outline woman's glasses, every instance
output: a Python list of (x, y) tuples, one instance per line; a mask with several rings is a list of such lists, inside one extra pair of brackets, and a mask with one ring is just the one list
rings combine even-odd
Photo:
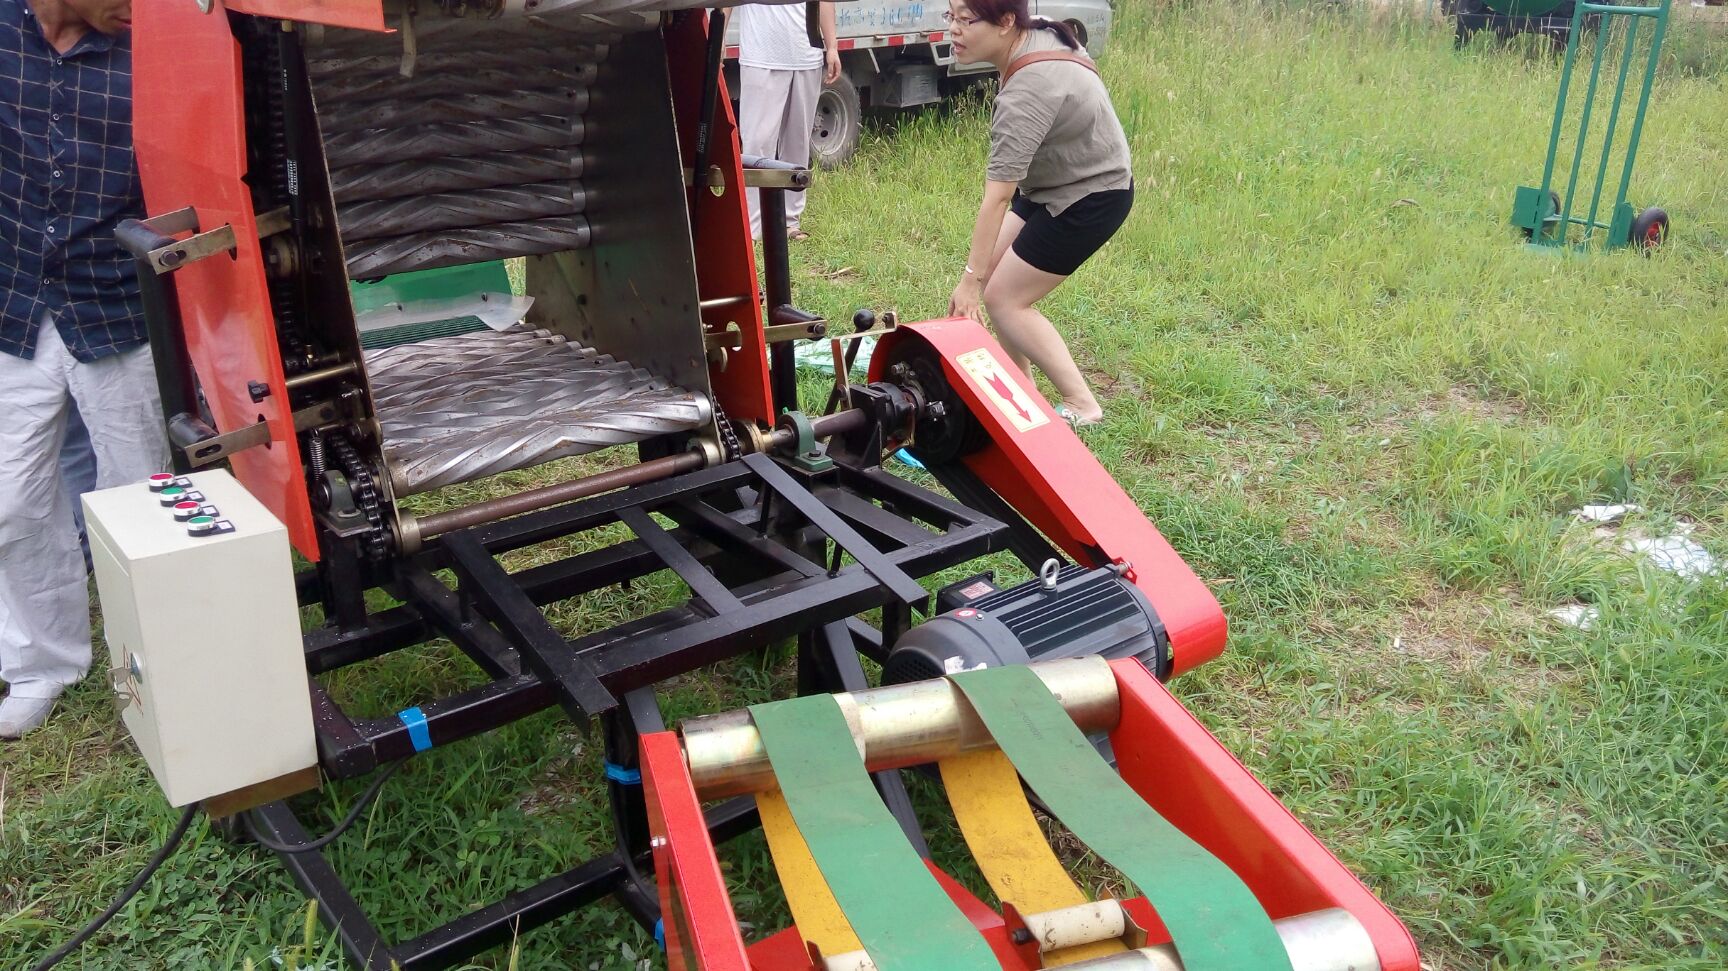
[(968, 28), (980, 22), (981, 18), (955, 15), (952, 11), (944, 11), (941, 16), (944, 23), (953, 28)]

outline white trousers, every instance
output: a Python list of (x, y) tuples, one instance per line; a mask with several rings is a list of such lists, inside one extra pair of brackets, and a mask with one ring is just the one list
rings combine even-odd
[(58, 459), (66, 429), (69, 402), (76, 400), (96, 455), (99, 489), (139, 481), (167, 467), (168, 449), (149, 348), (143, 346), (88, 363), (78, 362), (65, 347), (55, 326), (46, 316), (39, 326), (35, 355), (31, 360), (0, 352), (0, 677), (19, 698), (51, 698), (87, 674), (92, 658), (89, 595), (76, 527)]
[[(739, 117), (741, 149), (744, 155), (768, 157), (803, 166), (811, 164), (810, 145), (817, 98), (822, 87), (820, 67), (806, 70), (778, 70), (741, 66)], [(797, 231), (808, 193), (787, 191), (785, 195), (787, 230)], [(761, 239), (761, 209), (758, 189), (747, 189), (752, 237)]]

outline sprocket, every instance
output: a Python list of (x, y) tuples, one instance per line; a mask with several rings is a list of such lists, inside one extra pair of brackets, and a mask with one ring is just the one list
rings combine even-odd
[(367, 519), (367, 530), (363, 537), (363, 545), (369, 559), (380, 562), (387, 557), (389, 550), (389, 534), (384, 522), (380, 498), (374, 478), (352, 443), (343, 435), (330, 435), (328, 440), (337, 460), (348, 479), (355, 503)]

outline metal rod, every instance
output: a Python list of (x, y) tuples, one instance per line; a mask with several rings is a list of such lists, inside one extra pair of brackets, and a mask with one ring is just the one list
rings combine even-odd
[[(1293, 971), (1380, 971), (1381, 963), (1372, 940), (1360, 922), (1345, 909), (1331, 908), (1274, 921), (1274, 926), (1288, 954)], [(1173, 944), (1163, 944), (1071, 964), (1065, 967), (1087, 971), (1185, 971), (1186, 967)]]
[[(1273, 921), (1295, 971), (1379, 971), (1381, 964), (1370, 937), (1357, 919), (1346, 910), (1333, 908)], [(1110, 899), (1056, 911), (1022, 916), (1041, 953), (1124, 937), (1127, 932), (1127, 915), (1119, 903)], [(1185, 967), (1173, 944), (1166, 943), (1065, 965), (1088, 971), (1184, 971)], [(864, 950), (824, 958), (825, 971), (876, 971), (877, 966)]]
[[(835, 695), (862, 750), (867, 770), (875, 772), (931, 762), (965, 752), (995, 746), (991, 735), (947, 681), (935, 679)], [(702, 799), (766, 791), (777, 783), (759, 734), (745, 709), (687, 720), (681, 727), (685, 754), (695, 788)], [(1121, 714), (1116, 681), (1105, 659), (1092, 657), (1044, 662), (1031, 665), (1084, 733), (1113, 729)]]
[[(811, 418), (811, 425), (815, 439), (825, 439), (850, 433), (866, 426), (869, 421), (869, 414), (861, 409), (849, 409), (831, 414)], [(797, 434), (792, 428), (778, 428), (768, 436), (768, 447), (772, 452), (797, 444)]]
[[(1638, 19), (1627, 20), (1621, 65), (1612, 101), (1611, 113), (1606, 126), (1596, 179), (1586, 220), (1591, 229), (1586, 236), (1597, 226), (1596, 220), (1610, 155), (1639, 25)], [(1612, 32), (1613, 21), (1609, 20), (1601, 29), (1601, 34), (1605, 37)]]
[[(710, 134), (716, 107), (725, 45), (725, 27), (727, 16), (724, 8), (716, 6), (709, 14), (705, 25), (708, 32), (708, 44), (698, 112), (691, 183), (694, 186), (701, 181), (701, 174), (707, 170), (710, 151)], [(694, 204), (701, 191), (699, 187), (693, 190), (689, 209), (691, 239), (697, 239), (698, 207)]]
[(1635, 157), (1653, 85), (1658, 58), (1666, 30), (1670, 0), (1664, 0), (1659, 8), (1638, 8), (1639, 12), (1654, 10), (1659, 12), (1648, 58), (1639, 102), (1631, 131), (1621, 178), (1616, 197), (1616, 208), (1625, 203)]
[[(708, 463), (700, 452), (685, 452), (610, 471), (422, 517), (402, 515), (408, 532), (422, 541), (456, 530), (484, 524), (619, 489), (637, 486), (669, 478), (704, 467)], [(867, 423), (868, 415), (861, 410), (852, 409), (812, 420), (812, 426), (818, 439), (844, 433)], [(770, 435), (770, 442), (782, 445), (795, 441), (795, 434), (788, 429)]]
[(619, 489), (641, 485), (702, 468), (707, 462), (700, 452), (685, 452), (638, 464), (455, 509), (415, 518), (419, 536), (424, 540), (453, 531), (483, 524)]
[[(791, 305), (788, 232), (786, 227), (785, 190), (762, 188), (759, 192), (767, 310)], [(794, 348), (788, 343), (770, 347), (770, 384), (772, 404), (776, 414), (798, 409)]]
[[(1555, 112), (1551, 128), (1550, 137), (1540, 190), (1541, 198), (1546, 199), (1552, 190), (1552, 180), (1572, 72), (1575, 60), (1581, 21), (1581, 6), (1575, 9), (1569, 33), (1567, 49), (1563, 64)], [(1562, 241), (1564, 241), (1564, 223), (1562, 223)]]
[[(1607, 31), (1600, 31), (1597, 36), (1597, 42), (1584, 100), (1568, 185), (1568, 193), (1563, 203), (1562, 227), (1569, 224), (1576, 197), (1577, 182), (1594, 106), (1595, 97), (1598, 84)], [(1577, 30), (1579, 18), (1575, 13), (1573, 30)], [(1590, 233), (1588, 229), (1583, 239), (1588, 240)], [(1561, 243), (1565, 242), (1563, 228)]]
[(287, 377), (285, 382), (288, 391), (295, 391), (334, 378), (357, 372), (357, 366), (353, 361)]

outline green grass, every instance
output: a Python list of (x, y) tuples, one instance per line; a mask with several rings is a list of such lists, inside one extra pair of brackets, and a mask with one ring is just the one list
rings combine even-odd
[[(1723, 968), (1728, 949), (1728, 589), (1718, 580), (1689, 586), (1603, 553), (1565, 514), (1581, 501), (1634, 501), (1652, 528), (1683, 519), (1721, 557), (1728, 545), (1728, 104), (1723, 35), (1680, 23), (1648, 120), (1631, 195), (1674, 216), (1673, 243), (1653, 260), (1622, 254), (1560, 260), (1521, 251), (1505, 224), (1514, 186), (1538, 179), (1558, 71), (1552, 61), (1486, 45), (1454, 53), (1449, 30), (1366, 14), (1193, 4), (1154, 12), (1124, 9), (1104, 69), (1133, 144), (1140, 197), (1128, 227), (1046, 305), (1103, 391), (1110, 417), (1088, 442), (1220, 596), (1233, 623), (1233, 650), (1175, 688), (1217, 735), (1410, 925), (1433, 968)], [(550, 713), (414, 761), (332, 856), (389, 935), (411, 934), (584, 857), (604, 842), (596, 741)], [(0, 968), (25, 965), (99, 910), (173, 825), (94, 678), (71, 693), (50, 728), (0, 752)], [(820, 179), (805, 223), (814, 239), (795, 248), (800, 303), (841, 321), (857, 306), (894, 307), (907, 320), (940, 314), (962, 260), (985, 157), (985, 116), (975, 104), (871, 133), (854, 165)], [(269, 858), (225, 844), (201, 824), (156, 882), (67, 968), (336, 966), (332, 940), (306, 928), (304, 899)], [(480, 968), (622, 967), (654, 951), (650, 939), (605, 905), (558, 922), (476, 962)], [(379, 711), (473, 677), (443, 649), (424, 648), (344, 673), (333, 686), (343, 700)], [(762, 700), (786, 689), (786, 656), (773, 650), (673, 684), (666, 707), (673, 718)], [(740, 917), (767, 931), (786, 920), (759, 836), (724, 850)], [(678, 595), (664, 580), (560, 608), (560, 626), (589, 630)], [(1551, 624), (1544, 611), (1573, 601), (1597, 605), (1602, 621), (1589, 633)], [(342, 783), (301, 804), (327, 827), (364, 783)]]

